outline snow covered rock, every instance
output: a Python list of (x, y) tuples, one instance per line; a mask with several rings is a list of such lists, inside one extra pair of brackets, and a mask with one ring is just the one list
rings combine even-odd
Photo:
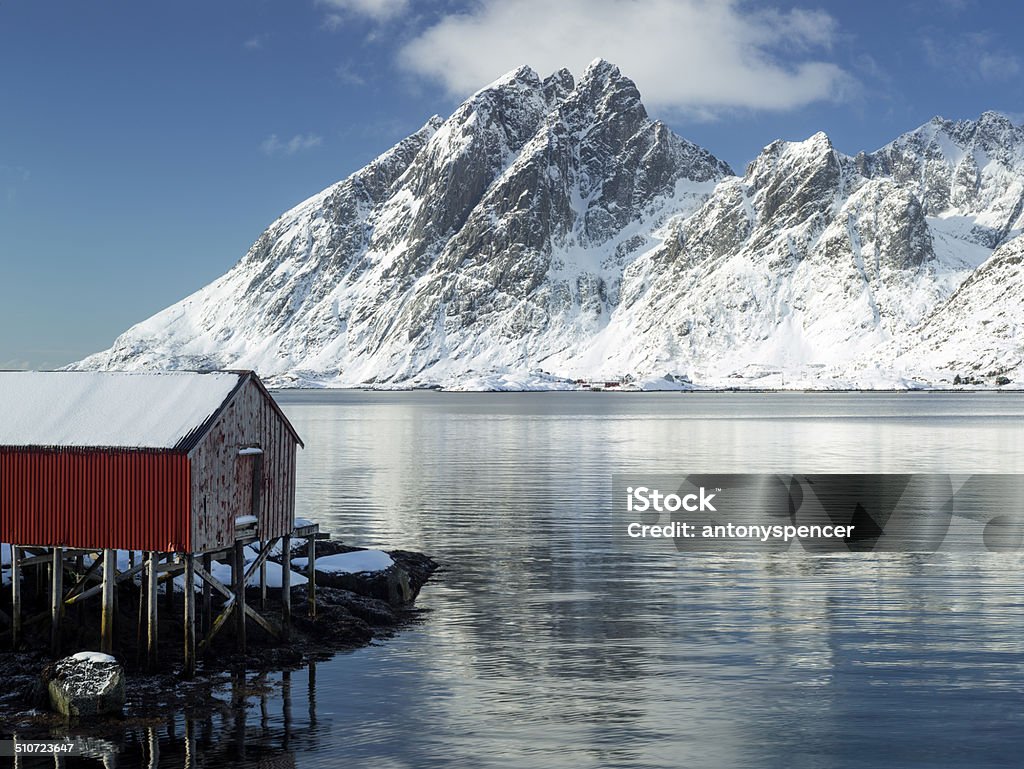
[[(316, 558), (316, 579), (318, 584), (346, 590), (365, 596), (382, 600), (394, 606), (406, 605), (414, 600), (417, 589), (411, 584), (409, 572), (396, 562), (388, 553), (377, 550), (352, 550)], [(293, 568), (300, 569), (308, 574), (308, 558), (292, 559)]]
[(69, 718), (82, 718), (117, 714), (121, 712), (126, 696), (124, 671), (121, 665), (111, 656), (95, 652), (81, 652), (56, 662), (47, 683), (51, 707), (57, 712)]

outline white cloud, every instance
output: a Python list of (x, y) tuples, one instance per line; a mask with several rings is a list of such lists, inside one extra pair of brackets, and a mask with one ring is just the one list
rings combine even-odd
[(266, 41), (269, 37), (269, 35), (264, 33), (255, 35), (246, 40), (243, 45), (246, 49), (253, 50), (258, 50), (263, 48)]
[[(318, 0), (322, 4), (343, 11), (359, 15), (366, 16), (378, 21), (388, 20), (402, 14), (409, 6), (409, 0)], [(329, 25), (337, 26), (341, 21), (340, 17), (332, 15), (327, 17)]]
[(929, 65), (956, 80), (978, 80), (988, 82), (1006, 81), (1017, 77), (1022, 72), (1022, 64), (1019, 56), (997, 46), (996, 37), (990, 32), (968, 32), (957, 38), (945, 39), (925, 37), (922, 42)]
[(366, 85), (366, 78), (358, 72), (354, 64), (350, 62), (345, 62), (335, 67), (335, 74), (339, 81), (346, 85), (355, 86), (362, 86)]
[(829, 50), (838, 33), (836, 21), (823, 11), (759, 9), (732, 0), (483, 0), (468, 12), (448, 15), (407, 44), (399, 54), (400, 64), (409, 71), (441, 82), (453, 96), (463, 97), (507, 71), (527, 63), (543, 75), (565, 66), (577, 74), (593, 59), (599, 56), (615, 63), (636, 82), (649, 106), (706, 114), (732, 108), (783, 110), (822, 100), (838, 100), (847, 96), (855, 80), (835, 64), (812, 54)]
[(281, 140), (276, 134), (272, 134), (260, 144), (260, 148), (263, 153), (269, 156), (281, 154), (288, 155), (293, 155), (298, 152), (321, 146), (322, 142), (322, 137), (312, 134), (298, 134), (287, 140)]

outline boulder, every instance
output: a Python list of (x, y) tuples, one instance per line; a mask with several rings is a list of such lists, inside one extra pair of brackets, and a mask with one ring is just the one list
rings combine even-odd
[(126, 695), (124, 668), (113, 657), (95, 652), (82, 652), (60, 660), (53, 667), (47, 683), (51, 708), (69, 718), (84, 718), (117, 714), (122, 711)]

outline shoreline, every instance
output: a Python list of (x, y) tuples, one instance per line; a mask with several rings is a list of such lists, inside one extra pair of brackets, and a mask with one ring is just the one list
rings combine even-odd
[[(289, 641), (282, 643), (251, 627), (245, 654), (236, 651), (230, 634), (221, 634), (206, 656), (200, 659), (194, 678), (182, 676), (180, 652), (174, 641), (162, 640), (159, 664), (148, 671), (140, 662), (137, 648), (131, 648), (134, 634), (122, 629), (114, 656), (124, 669), (128, 695), (121, 715), (84, 720), (67, 719), (50, 709), (45, 684), (47, 676), (55, 661), (34, 638), (27, 638), (21, 649), (0, 651), (0, 666), (5, 672), (5, 690), (0, 696), (0, 739), (23, 738), (52, 739), (59, 735), (94, 737), (123, 733), (134, 726), (158, 720), (161, 724), (183, 711), (201, 719), (223, 704), (213, 693), (248, 676), (258, 678), (295, 671), (330, 659), (340, 653), (357, 650), (389, 639), (423, 621), (425, 613), (414, 604), (420, 590), (441, 567), (430, 557), (414, 551), (390, 550), (393, 566), (381, 571), (356, 574), (334, 574), (317, 570), (317, 617), (306, 616), (305, 585), (292, 586), (292, 632)], [(327, 540), (317, 542), (317, 558), (363, 550)], [(411, 595), (407, 601), (387, 600), (390, 586), (404, 584)], [(60, 658), (89, 649), (91, 644), (73, 641), (64, 645)], [(280, 588), (268, 590), (271, 607), (280, 605)], [(126, 600), (136, 586), (121, 585)], [(246, 590), (256, 603), (258, 587)], [(120, 625), (127, 625), (128, 616), (122, 613)], [(165, 638), (177, 635), (164, 632)]]

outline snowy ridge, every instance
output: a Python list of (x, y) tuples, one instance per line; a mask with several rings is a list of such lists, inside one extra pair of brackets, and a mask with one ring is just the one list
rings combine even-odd
[(712, 155), (649, 118), (634, 83), (608, 62), (596, 59), (577, 81), (566, 69), (544, 79), (523, 66), (470, 96), (446, 121), (437, 118), (353, 175), (308, 199), (275, 221), (227, 275), (124, 333), (110, 348), (75, 365), (85, 369), (178, 369), (253, 368), (275, 386), (494, 389), (564, 389), (578, 380), (612, 380), (629, 373), (636, 387), (670, 389), (698, 387), (913, 387), (950, 384), (956, 376), (990, 386), (1017, 379), (1022, 357), (1020, 237), (1024, 229), (1024, 130), (996, 112), (974, 121), (933, 120), (873, 153), (844, 156), (822, 132), (800, 142), (773, 141), (739, 177)]

